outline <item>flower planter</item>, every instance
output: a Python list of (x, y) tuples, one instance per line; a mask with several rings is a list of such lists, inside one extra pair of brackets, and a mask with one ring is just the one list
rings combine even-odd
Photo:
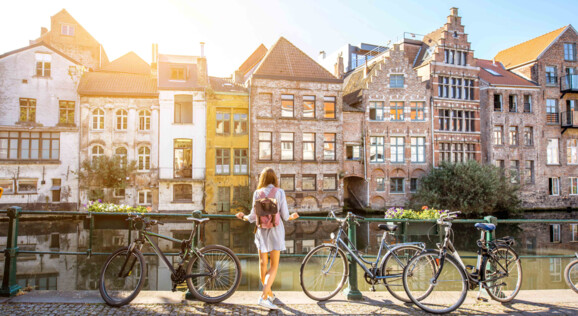
[[(434, 222), (409, 222), (406, 224), (402, 222), (395, 223), (400, 226), (396, 232), (397, 235), (404, 235), (402, 234), (411, 235), (421, 235), (419, 236), (426, 235), (437, 236), (439, 233), (437, 224)], [(405, 231), (404, 228), (404, 224), (405, 225)]]
[[(106, 214), (97, 214), (93, 213), (92, 215), (94, 218), (94, 229), (128, 229), (130, 221), (126, 221), (127, 216)], [(85, 218), (84, 223), (86, 229), (90, 228), (90, 218)]]

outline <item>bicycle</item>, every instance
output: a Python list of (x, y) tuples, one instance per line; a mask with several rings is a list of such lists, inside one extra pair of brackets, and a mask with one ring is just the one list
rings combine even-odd
[(439, 249), (426, 251), (412, 258), (408, 263), (403, 273), (403, 285), (410, 300), (426, 312), (439, 314), (454, 311), (464, 302), (468, 289), (480, 288), (478, 300), (484, 300), (481, 296), (481, 289), (485, 289), (491, 298), (500, 302), (509, 302), (515, 297), (521, 288), (522, 276), (522, 268), (519, 256), (511, 247), (516, 243), (512, 237), (504, 237), (491, 242), (486, 239), (486, 232), (491, 232), (497, 227), (493, 224), (479, 223), (474, 225), (481, 233), (480, 238), (477, 242), (477, 266), (465, 266), (451, 240), (453, 235), (452, 222), (460, 212), (450, 212), (441, 216), (436, 222), (444, 228), (445, 234), (443, 244), (437, 244)]
[(566, 266), (564, 274), (565, 280), (567, 284), (574, 292), (578, 293), (578, 253), (575, 253), (575, 254), (577, 258), (576, 260), (572, 261)]
[[(101, 271), (98, 285), (101, 296), (108, 305), (118, 307), (130, 303), (139, 293), (144, 285), (147, 274), (147, 265), (141, 250), (145, 243), (149, 243), (155, 253), (171, 272), (172, 292), (176, 291), (178, 285), (186, 282), (189, 291), (196, 299), (209, 303), (218, 303), (230, 297), (238, 287), (241, 277), (241, 268), (239, 259), (229, 248), (218, 245), (211, 245), (198, 249), (193, 240), (199, 226), (210, 219), (190, 217), (186, 219), (193, 221), (193, 228), (188, 239), (181, 240), (151, 232), (150, 228), (156, 225), (164, 225), (160, 222), (143, 217), (137, 214), (129, 214), (127, 220), (138, 233), (138, 238), (132, 242), (129, 246), (118, 249), (107, 258)], [(171, 241), (180, 243), (179, 260), (176, 269), (170, 262), (151, 237), (156, 237)]]
[[(420, 242), (404, 243), (391, 246), (386, 243), (386, 234), (392, 234), (399, 226), (391, 224), (378, 224), (379, 229), (384, 231), (377, 256), (374, 261), (366, 260), (346, 236), (345, 232), (349, 227), (349, 219), (353, 219), (358, 226), (358, 220), (365, 219), (349, 212), (345, 218), (337, 218), (334, 212), (330, 211), (330, 216), (340, 223), (337, 234), (331, 233), (331, 242), (321, 244), (310, 251), (303, 260), (300, 269), (300, 281), (302, 289), (309, 298), (319, 301), (328, 300), (337, 294), (343, 286), (349, 274), (349, 264), (345, 252), (365, 271), (365, 281), (371, 285), (371, 290), (375, 292), (375, 285), (382, 281), (391, 295), (404, 302), (410, 302), (403, 291), (401, 280), (403, 269), (410, 258), (425, 250), (425, 244)], [(388, 251), (382, 256), (384, 248)]]

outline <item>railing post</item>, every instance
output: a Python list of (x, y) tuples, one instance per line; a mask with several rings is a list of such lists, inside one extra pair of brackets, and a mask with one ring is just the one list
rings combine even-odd
[(6, 249), (5, 252), (5, 262), (2, 285), (0, 289), (0, 296), (14, 296), (21, 288), (17, 283), (16, 277), (17, 267), (18, 243), (17, 245), (18, 233), (19, 218), (22, 208), (14, 206), (7, 209), (7, 214), (9, 217), (9, 223)]
[[(497, 229), (498, 221), (497, 223), (497, 218), (493, 216), (487, 216), (483, 219), (488, 223), (496, 225), (496, 229)], [(497, 230), (492, 230), (494, 231), (489, 232), (491, 231), (486, 232), (486, 239), (487, 241), (491, 241), (495, 240), (495, 231)]]
[[(200, 233), (201, 229), (201, 225), (197, 225), (197, 231), (195, 235), (193, 237), (192, 243), (193, 247), (199, 247)], [(197, 218), (202, 218), (202, 212), (198, 210), (192, 212), (192, 217)], [(191, 291), (187, 289), (187, 291), (185, 295), (185, 299), (190, 300), (195, 300), (194, 296), (189, 292)]]
[[(362, 293), (358, 290), (357, 273), (357, 265), (354, 259), (348, 254), (349, 267), (348, 286), (344, 291), (345, 295), (348, 300), (362, 300)], [(348, 221), (349, 227), (348, 234), (348, 238), (355, 248), (356, 246), (356, 224), (353, 218), (350, 217)]]

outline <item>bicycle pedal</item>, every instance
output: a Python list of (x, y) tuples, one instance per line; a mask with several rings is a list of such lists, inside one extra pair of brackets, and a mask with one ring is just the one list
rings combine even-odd
[(376, 290), (374, 286), (373, 285), (370, 289), (371, 292), (376, 292)]
[(483, 302), (488, 302), (488, 299), (480, 296), (478, 296), (477, 299), (478, 301)]

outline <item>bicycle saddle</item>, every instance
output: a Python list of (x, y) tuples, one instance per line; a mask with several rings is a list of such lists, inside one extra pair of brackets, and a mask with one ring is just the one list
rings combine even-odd
[(492, 224), (484, 223), (477, 223), (476, 222), (475, 227), (481, 230), (488, 231), (492, 231), (496, 229), (496, 225)]
[(210, 220), (209, 218), (198, 218), (192, 217), (188, 217), (185, 219), (195, 221), (199, 223), (200, 223)]
[(379, 224), (378, 227), (380, 230), (391, 231), (389, 232), (395, 231), (398, 227), (398, 225), (392, 224)]

